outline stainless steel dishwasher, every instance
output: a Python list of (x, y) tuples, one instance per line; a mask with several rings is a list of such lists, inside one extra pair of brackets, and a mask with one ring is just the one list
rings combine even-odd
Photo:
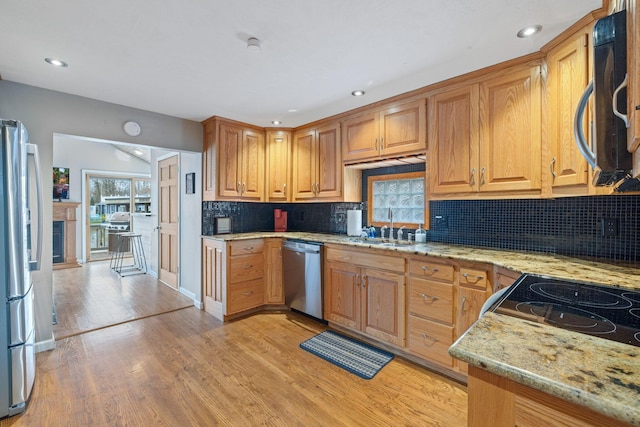
[(283, 275), (285, 294), (285, 304), (290, 308), (321, 320), (323, 317), (322, 254), (323, 245), (321, 243), (295, 240), (285, 240), (283, 244)]

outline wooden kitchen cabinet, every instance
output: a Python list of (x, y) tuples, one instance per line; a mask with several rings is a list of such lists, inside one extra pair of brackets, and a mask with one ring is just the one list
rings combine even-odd
[(429, 361), (434, 362), (449, 369), (453, 367), (454, 360), (448, 353), (448, 349), (455, 340), (454, 291), (455, 269), (453, 265), (447, 264), (429, 257), (417, 257), (409, 259), (408, 317), (408, 341), (407, 346), (409, 351)]
[(216, 199), (216, 190), (215, 186), (216, 182), (216, 147), (215, 143), (216, 137), (216, 125), (214, 120), (208, 120), (203, 123), (203, 134), (204, 138), (203, 143), (202, 170), (203, 179), (202, 186), (202, 197), (203, 201), (212, 201)]
[(430, 196), (466, 193), (470, 194), (485, 193), (489, 195), (507, 192), (518, 194), (537, 192), (541, 189), (541, 93), (540, 65), (516, 66), (495, 74), (476, 83), (457, 86), (428, 95), (430, 156), (435, 161), (429, 162)]
[(336, 122), (317, 128), (298, 131), (293, 136), (293, 148), (292, 152), (293, 158), (293, 201), (312, 201), (316, 200), (331, 201), (342, 201), (343, 171), (340, 147), (340, 123)]
[(476, 367), (471, 366), (469, 370), (467, 390), (468, 394), (468, 426), (474, 426), (511, 427), (515, 426), (524, 427), (553, 426), (612, 427), (630, 426), (628, 424), (599, 413), (589, 408), (572, 403)]
[(640, 176), (640, 150), (637, 149), (640, 145), (640, 10), (640, 6), (637, 0), (627, 0), (627, 72), (629, 79), (627, 91), (628, 100), (627, 109), (629, 118), (628, 141), (628, 150), (634, 154), (634, 163), (633, 176)]
[(289, 201), (291, 191), (290, 187), (291, 163), (291, 132), (284, 130), (268, 130), (266, 133), (266, 200), (272, 202), (284, 202)]
[(204, 238), (202, 241), (202, 282), (204, 306), (205, 311), (211, 314), (216, 318), (223, 319), (224, 314), (225, 296), (225, 287), (227, 270), (226, 265), (226, 242)]
[(265, 290), (264, 295), (265, 297), (264, 304), (284, 304), (283, 268), (282, 253), (282, 239), (275, 238), (265, 239)]
[[(542, 172), (549, 179), (552, 195), (560, 195), (587, 194), (589, 181), (589, 166), (577, 147), (574, 136), (574, 117), (580, 99), (590, 80), (589, 54), (592, 50), (590, 44), (593, 25), (589, 25), (564, 42), (552, 49), (547, 56), (547, 115), (546, 154)], [(585, 119), (583, 132), (588, 135), (587, 122)]]
[(352, 164), (360, 161), (377, 159), (412, 154), (424, 153), (426, 149), (426, 108), (424, 100), (419, 100), (367, 113), (345, 120), (343, 127), (343, 156), (345, 164)]
[(404, 348), (405, 338), (405, 296), (404, 257), (387, 257), (383, 255), (358, 252), (326, 247), (325, 278), (324, 315), (326, 320)]

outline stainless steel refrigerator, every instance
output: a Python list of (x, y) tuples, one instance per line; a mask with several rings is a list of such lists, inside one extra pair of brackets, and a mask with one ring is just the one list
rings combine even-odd
[(35, 380), (35, 356), (34, 293), (31, 271), (39, 270), (42, 251), (42, 190), (38, 160), (37, 146), (28, 143), (28, 133), (19, 121), (0, 119), (1, 142), (0, 159), (0, 295), (5, 303), (0, 303), (0, 418), (17, 414), (25, 410)]

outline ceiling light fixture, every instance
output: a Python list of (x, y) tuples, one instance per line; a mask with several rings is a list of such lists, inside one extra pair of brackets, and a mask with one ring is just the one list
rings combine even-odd
[(47, 57), (46, 59), (45, 57), (45, 61), (51, 65), (57, 67), (64, 68), (68, 66), (68, 64), (60, 59), (52, 58)]
[(354, 96), (362, 96), (366, 93), (362, 90), (355, 90), (350, 93)]
[(248, 50), (257, 51), (261, 50), (260, 40), (254, 37), (252, 37), (247, 40), (247, 48)]
[(281, 123), (282, 122), (278, 120), (274, 120), (273, 119), (272, 124), (276, 125), (280, 125)]
[(543, 26), (539, 25), (531, 25), (533, 26), (528, 26), (523, 28), (517, 33), (517, 37), (522, 38), (526, 38), (531, 36), (541, 31)]
[(134, 149), (134, 153), (139, 156), (140, 156), (144, 154), (142, 151), (138, 149)]

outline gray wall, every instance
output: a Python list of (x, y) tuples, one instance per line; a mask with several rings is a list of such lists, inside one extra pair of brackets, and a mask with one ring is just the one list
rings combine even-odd
[[(53, 134), (59, 133), (146, 145), (162, 148), (202, 152), (202, 127), (200, 123), (53, 91), (6, 81), (0, 81), (0, 118), (21, 120), (28, 130), (31, 142), (38, 145), (43, 176), (50, 176), (53, 156)], [(34, 275), (36, 319), (36, 350), (40, 351), (56, 347), (52, 331), (52, 260), (50, 256), (43, 256), (41, 271)], [(52, 254), (52, 203), (45, 203), (43, 207), (44, 217), (44, 237), (43, 254)], [(122, 131), (122, 124), (128, 120), (138, 121), (142, 128), (142, 133), (137, 137), (129, 137)], [(52, 183), (45, 179), (45, 194), (52, 194)]]

